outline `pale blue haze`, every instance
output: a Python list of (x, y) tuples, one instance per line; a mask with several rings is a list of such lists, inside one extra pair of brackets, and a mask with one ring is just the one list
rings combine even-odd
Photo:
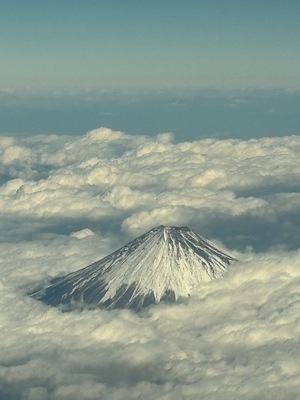
[(152, 134), (163, 131), (173, 131), (178, 140), (209, 136), (220, 137), (251, 137), (294, 134), (299, 133), (300, 54), (299, 49), (300, 27), (299, 21), (300, 5), (299, 0), (186, 0), (51, 0), (0, 0), (0, 34), (1, 52), (0, 75), (0, 134), (54, 133), (61, 134), (81, 134), (100, 125), (133, 133)]
[(299, 48), (300, 26), (299, 22), (300, 2), (296, 0), (270, 0), (266, 1), (230, 0), (165, 0), (161, 1), (135, 0), (55, 0), (51, 1), (41, 0), (3, 0), (1, 4), (0, 29), (1, 44), (0, 87), (17, 89), (24, 88), (59, 90), (102, 88), (166, 89), (183, 88), (294, 87), (299, 87), (300, 52)]

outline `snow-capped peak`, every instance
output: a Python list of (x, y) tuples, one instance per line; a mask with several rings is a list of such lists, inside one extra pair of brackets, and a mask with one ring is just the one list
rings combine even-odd
[(48, 287), (31, 294), (35, 297), (49, 304), (56, 306), (62, 304), (68, 307), (76, 305), (95, 307), (118, 308), (130, 308), (139, 309), (150, 304), (166, 300), (174, 301), (180, 298), (189, 296), (193, 288), (201, 283), (220, 277), (224, 274), (228, 265), (235, 259), (230, 255), (217, 249), (211, 242), (198, 235), (186, 227), (159, 226), (142, 235), (108, 256), (80, 270), (62, 277), (55, 278)]

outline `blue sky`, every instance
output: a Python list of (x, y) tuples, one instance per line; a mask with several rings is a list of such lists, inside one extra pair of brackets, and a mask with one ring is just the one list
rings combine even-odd
[(0, 72), (0, 134), (24, 135), (33, 133), (82, 134), (91, 129), (104, 126), (134, 134), (153, 134), (172, 130), (177, 140), (199, 139), (205, 137), (238, 137), (242, 138), (298, 134), (300, 129), (299, 109), (300, 105), (300, 54), (299, 49), (300, 27), (299, 21), (300, 5), (299, 0), (185, 0), (0, 0), (1, 9), (0, 20), (1, 55)]
[(0, 76), (0, 90), (70, 91), (95, 89), (106, 90), (185, 90), (207, 88), (221, 89), (234, 88), (299, 88), (300, 55), (299, 50), (300, 27), (298, 20), (300, 9), (300, 2), (296, 0), (247, 1), (243, 0), (180, 0), (97, 0), (69, 0), (37, 1), (2, 0), (0, 20), (1, 53)]

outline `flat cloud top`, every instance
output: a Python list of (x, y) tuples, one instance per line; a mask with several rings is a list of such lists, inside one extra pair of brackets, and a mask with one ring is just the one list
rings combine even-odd
[[(1, 258), (0, 303), (0, 397), (8, 400), (23, 399), (161, 399), (255, 399), (298, 399), (300, 384), (299, 356), (300, 352), (299, 332), (300, 202), (299, 186), (300, 166), (300, 136), (253, 140), (210, 140), (172, 144), (172, 135), (167, 133), (153, 138), (134, 136), (101, 128), (81, 137), (38, 136), (16, 139), (0, 138), (0, 214), (1, 222), (0, 243)], [(164, 305), (150, 308), (140, 315), (127, 311), (84, 311), (80, 313), (63, 313), (25, 296), (26, 290), (37, 282), (78, 269), (108, 254), (134, 237), (161, 223), (165, 225), (187, 225), (200, 234), (229, 247), (240, 262), (230, 268), (224, 278), (199, 287), (188, 304)]]

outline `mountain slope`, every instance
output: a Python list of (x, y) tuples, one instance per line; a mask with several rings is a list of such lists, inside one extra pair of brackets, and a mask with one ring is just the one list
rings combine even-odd
[(199, 284), (222, 276), (226, 270), (227, 266), (234, 260), (231, 256), (219, 250), (210, 242), (196, 234), (186, 227), (169, 227), (159, 226), (132, 241), (115, 252), (85, 268), (67, 275), (53, 279), (48, 287), (31, 294), (32, 296), (53, 306), (63, 305), (66, 310), (87, 305), (91, 307), (118, 308), (132, 308), (138, 310), (150, 304), (164, 300), (173, 301), (190, 295), (192, 288)]

